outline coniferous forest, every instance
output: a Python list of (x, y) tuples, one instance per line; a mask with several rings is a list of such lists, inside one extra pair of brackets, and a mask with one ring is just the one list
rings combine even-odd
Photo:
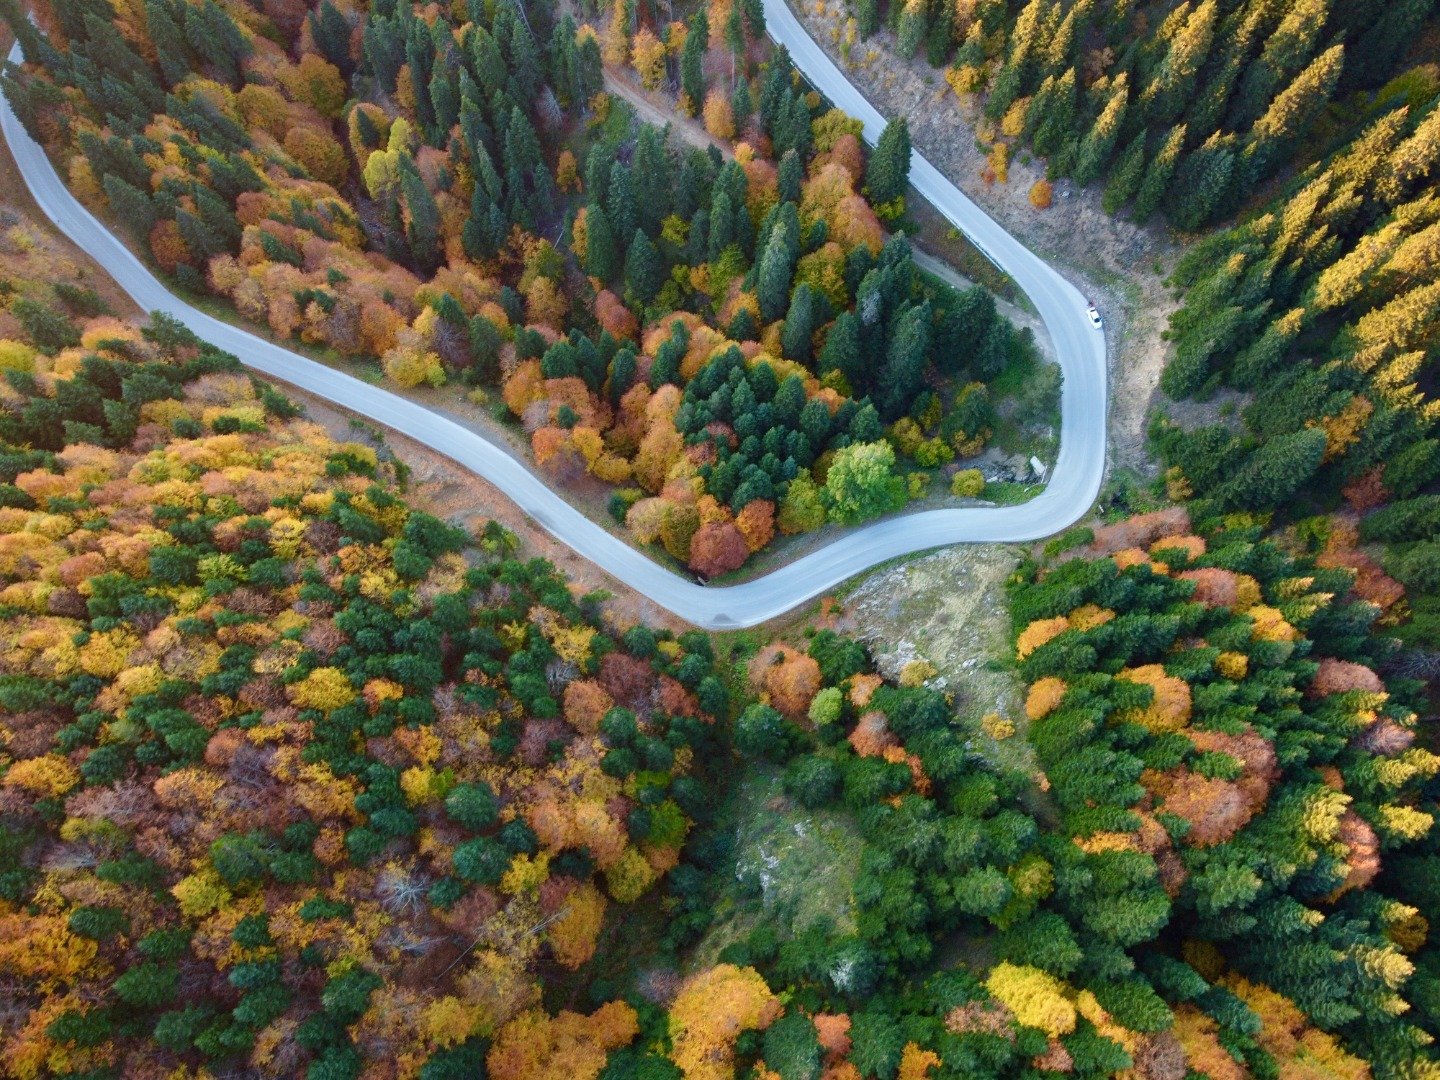
[[(1008, 630), (998, 652), (970, 661), (1007, 674), (1020, 704), (973, 724), (959, 709), (967, 687), (919, 659), (892, 671), (844, 622), (844, 595), (769, 628), (721, 634), (650, 627), (608, 593), (583, 589), (499, 522), (463, 529), (427, 511), (394, 451), (338, 438), (294, 399), (167, 317), (125, 318), (20, 214), (0, 222), (0, 1071), (19, 1080), (260, 1077), (542, 1080), (1080, 1080), (1431, 1080), (1440, 1075), (1440, 836), (1433, 686), (1440, 626), (1440, 443), (1435, 435), (1437, 75), (1430, 3), (1003, 3), (855, 5), (866, 34), (882, 25), (1077, 182), (1103, 183), (1109, 210), (1197, 231), (1170, 279), (1182, 297), (1161, 389), (1174, 400), (1230, 394), (1240, 405), (1213, 425), (1154, 420), (1155, 485), (1108, 492), (1087, 522), (1021, 553), (1005, 584)], [(1008, 420), (995, 387), (1039, 368), (1035, 346), (981, 287), (957, 290), (918, 270), (905, 234), (908, 129), (897, 121), (872, 151), (765, 40), (759, 6), (323, 0), (0, 0), (29, 62), (4, 69), (2, 89), (72, 185), (179, 289), (405, 388), (458, 382), (520, 427), (536, 463), (557, 485), (595, 478), (630, 534), (707, 577), (733, 572), (775, 538), (892, 513), (948, 472), (958, 496), (983, 491), (965, 465)], [(824, 872), (777, 900), (781, 856), (756, 866), (743, 839), (751, 818), (828, 846)], [(710, 147), (641, 121), (605, 79), (623, 67), (704, 125)]]

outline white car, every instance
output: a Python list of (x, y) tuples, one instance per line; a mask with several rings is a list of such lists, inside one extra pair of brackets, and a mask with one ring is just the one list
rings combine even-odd
[(1094, 305), (1090, 304), (1087, 309), (1087, 315), (1093, 327), (1098, 330), (1103, 328), (1102, 320), (1098, 311)]

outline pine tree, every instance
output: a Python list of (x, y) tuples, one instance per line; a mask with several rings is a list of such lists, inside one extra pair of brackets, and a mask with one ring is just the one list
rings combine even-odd
[(1229, 127), (1242, 131), (1262, 115), (1268, 103), (1284, 89), (1313, 56), (1315, 47), (1327, 19), (1330, 0), (1293, 0), (1279, 25), (1265, 42), (1261, 54), (1252, 61), (1242, 76), (1229, 113)]
[(795, 289), (782, 331), (782, 350), (786, 358), (808, 365), (812, 354), (812, 336), (820, 321), (821, 300), (807, 283), (803, 282)]
[(1176, 170), (1184, 145), (1186, 129), (1182, 123), (1172, 128), (1156, 155), (1149, 163), (1136, 195), (1132, 213), (1134, 220), (1141, 223), (1147, 220), (1159, 206), (1166, 194), (1170, 181)]
[(1207, 222), (1231, 195), (1238, 157), (1235, 137), (1216, 134), (1181, 159), (1168, 192), (1166, 206), (1171, 221), (1182, 229), (1194, 229)]
[(732, 85), (739, 73), (739, 61), (745, 52), (746, 40), (744, 31), (742, 5), (732, 1), (724, 29), (726, 45), (731, 54), (731, 73)]
[(496, 326), (488, 319), (481, 315), (476, 315), (469, 321), (469, 332), (471, 363), (471, 378), (478, 382), (488, 384), (497, 381), (500, 371), (500, 353), (504, 340)]
[(707, 233), (707, 256), (709, 261), (713, 262), (719, 258), (724, 251), (736, 242), (734, 227), (735, 211), (728, 192), (721, 190), (715, 194), (711, 204)]
[(1251, 185), (1268, 176), (1295, 142), (1320, 115), (1339, 81), (1344, 55), (1344, 45), (1335, 45), (1317, 58), (1278, 95), (1250, 130), (1245, 154), (1246, 179)]
[(928, 5), (926, 0), (895, 0), (891, 5), (892, 12), (898, 11), (899, 15), (896, 30), (897, 41), (896, 48), (900, 56), (908, 60), (913, 58), (928, 31)]
[(799, 155), (793, 150), (788, 150), (780, 158), (778, 170), (777, 193), (780, 202), (790, 202), (798, 204), (801, 200), (804, 175), (804, 168)]
[(599, 203), (593, 200), (587, 205), (585, 222), (586, 226), (586, 244), (585, 267), (586, 272), (607, 284), (613, 280), (619, 268), (619, 256), (614, 231), (607, 215)]
[(862, 38), (868, 38), (878, 30), (880, 23), (880, 9), (879, 0), (856, 0), (854, 8), (858, 32)]
[(794, 204), (785, 204), (791, 211), (790, 217), (780, 216), (770, 234), (756, 271), (756, 291), (763, 320), (772, 322), (783, 317), (788, 306), (790, 290), (798, 249), (798, 226), (793, 222)]
[(931, 306), (928, 300), (921, 304), (908, 307), (896, 318), (886, 351), (883, 368), (876, 382), (876, 406), (885, 420), (893, 421), (906, 413), (923, 384), (931, 334)]
[(1183, 25), (1172, 40), (1158, 72), (1142, 92), (1140, 104), (1149, 122), (1153, 125), (1170, 124), (1182, 111), (1193, 95), (1199, 72), (1209, 54), (1213, 42), (1217, 11), (1216, 0), (1207, 0), (1189, 12)]
[(628, 166), (617, 160), (610, 169), (605, 206), (616, 237), (631, 235), (639, 225), (640, 219), (638, 202), (634, 187), (632, 173)]
[(698, 110), (705, 97), (705, 84), (703, 72), (704, 57), (709, 45), (709, 25), (706, 13), (702, 8), (691, 18), (681, 58), (680, 73), (682, 90), (689, 98), (694, 109)]
[(533, 126), (524, 112), (517, 106), (513, 106), (510, 111), (505, 137), (504, 156), (503, 161), (507, 169), (513, 168), (523, 174), (544, 165), (541, 147)]
[(1318, 427), (1308, 427), (1264, 442), (1251, 456), (1219, 494), (1233, 504), (1252, 509), (1268, 509), (1283, 505), (1304, 488), (1320, 467), (1326, 444), (1325, 432)]
[(737, 82), (731, 98), (731, 105), (737, 129), (743, 129), (748, 122), (754, 110), (751, 92), (748, 80), (742, 77)]
[[(482, 26), (474, 26), (470, 38), (471, 66), (480, 87), (488, 99), (507, 86), (508, 79), (505, 61), (498, 44), (490, 33)], [(494, 114), (497, 124), (504, 118), (501, 114)]]
[(1381, 85), (1392, 75), (1399, 60), (1412, 45), (1433, 8), (1433, 0), (1389, 0), (1380, 7), (1379, 15), (1349, 49), (1345, 75), (1345, 87), (1372, 87)]
[(572, 16), (567, 13), (554, 27), (547, 52), (551, 86), (553, 87), (562, 106), (568, 108), (576, 103), (577, 90), (576, 69), (576, 25)]
[(867, 190), (873, 202), (880, 204), (890, 203), (904, 194), (908, 182), (911, 153), (911, 143), (906, 119), (902, 117), (889, 121), (867, 163), (865, 181)]
[(616, 407), (625, 393), (634, 383), (638, 370), (637, 356), (633, 348), (627, 346), (617, 351), (610, 364), (608, 382), (610, 402)]
[(639, 134), (631, 161), (629, 176), (634, 188), (638, 224), (652, 235), (657, 234), (664, 219), (671, 211), (674, 180), (673, 162), (665, 146), (663, 130), (652, 125), (643, 125)]
[(624, 272), (626, 285), (630, 293), (642, 303), (647, 304), (658, 294), (664, 282), (664, 266), (659, 252), (643, 231), (636, 229), (625, 257)]
[(1127, 77), (1123, 72), (1117, 79), (1104, 108), (1080, 146), (1076, 160), (1073, 177), (1078, 184), (1086, 186), (1103, 173), (1123, 126), (1129, 91)]
[(224, 240), (199, 217), (182, 208), (177, 213), (176, 220), (181, 236), (190, 252), (203, 263), (208, 261), (211, 257), (224, 252), (226, 248)]
[(125, 224), (137, 241), (145, 241), (158, 218), (150, 195), (115, 174), (108, 174), (103, 177), (103, 184), (110, 206), (118, 220)]
[(1112, 171), (1106, 185), (1102, 198), (1102, 209), (1108, 214), (1115, 214), (1133, 197), (1139, 188), (1145, 171), (1145, 154), (1146, 134), (1142, 130), (1125, 149)]
[(1032, 113), (1040, 113), (1038, 125), (1035, 129), (1032, 144), (1037, 154), (1046, 157), (1056, 154), (1064, 145), (1074, 128), (1076, 117), (1076, 84), (1074, 68), (1070, 68), (1058, 79), (1047, 79), (1047, 85), (1036, 97)]
[(320, 4), (307, 16), (307, 21), (317, 47), (325, 58), (337, 67), (348, 81), (355, 67), (350, 51), (351, 27), (346, 19), (330, 0), (321, 0)]
[(578, 104), (585, 105), (603, 89), (603, 67), (601, 53), (597, 39), (591, 35), (587, 35), (578, 43), (574, 65), (575, 94)]
[(426, 272), (433, 271), (439, 260), (440, 215), (435, 199), (426, 186), (408, 155), (402, 155), (400, 159), (400, 184), (406, 210), (405, 234), (415, 266)]
[(240, 76), (239, 63), (253, 51), (250, 42), (225, 11), (212, 0), (205, 0), (204, 5), (186, 5), (184, 16), (184, 29), (187, 41), (202, 61), (212, 65), (221, 79), (233, 87), (238, 86)]

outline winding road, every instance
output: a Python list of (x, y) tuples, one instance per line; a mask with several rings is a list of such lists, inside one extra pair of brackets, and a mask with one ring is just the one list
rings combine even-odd
[[(1088, 323), (1085, 300), (1073, 286), (994, 222), (917, 152), (912, 159), (913, 186), (1018, 284), (1037, 308), (1054, 343), (1063, 374), (1061, 445), (1048, 485), (1038, 497), (1018, 506), (941, 509), (892, 517), (855, 530), (763, 577), (728, 587), (703, 587), (664, 568), (581, 513), (508, 452), (474, 432), (411, 401), (299, 355), (193, 308), (171, 293), (129, 249), (69, 193), (40, 146), (32, 140), (0, 94), (0, 129), (37, 204), (60, 230), (101, 264), (143, 310), (165, 312), (258, 372), (290, 384), (401, 433), (449, 457), (493, 483), (545, 529), (624, 584), (697, 626), (718, 630), (748, 627), (773, 619), (863, 571), (898, 556), (959, 542), (1023, 542), (1051, 535), (1082, 517), (1098, 495), (1105, 466), (1106, 364), (1104, 337)], [(863, 121), (866, 141), (875, 143), (885, 121), (814, 42), (782, 0), (764, 0), (767, 28), (774, 39), (787, 47), (798, 69), (834, 104)], [(18, 44), (9, 57), (20, 60)]]

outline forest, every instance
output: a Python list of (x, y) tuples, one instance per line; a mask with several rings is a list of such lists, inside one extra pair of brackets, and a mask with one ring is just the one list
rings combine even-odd
[[(1432, 748), (1440, 449), (1432, 432), (1438, 74), (1424, 59), (1431, 5), (982, 3), (855, 9), (926, 55), (1062, 175), (1105, 182), (1110, 210), (1217, 228), (1180, 259), (1165, 394), (1213, 402), (1213, 424), (1153, 423), (1160, 478), (1149, 490), (1113, 484), (1090, 521), (1024, 552), (1009, 579), (1005, 655), (973, 658), (1014, 676), (1018, 706), (967, 719), (963, 681), (946, 683), (923, 658), (884, 671), (831, 598), (778, 629), (717, 635), (652, 628), (571, 581), (497, 522), (466, 530), (429, 513), (393, 450), (345, 439), (171, 318), (126, 319), (21, 216), (0, 221), (0, 1059), (19, 1080), (226, 1076), (536, 1080), (1032, 1080), (1052, 1076), (1169, 1080), (1426, 1080), (1439, 1076), (1440, 958), (1428, 935), (1440, 915), (1439, 758)], [(176, 286), (408, 386), (458, 381), (516, 422), (555, 481), (599, 480), (632, 536), (709, 577), (732, 572), (776, 537), (886, 514), (949, 473), (956, 496), (980, 494), (965, 464), (1004, 422), (990, 385), (1034, 353), (983, 290), (953, 291), (918, 271), (903, 234), (907, 129), (895, 122), (873, 152), (764, 45), (759, 5), (567, 7), (479, 0), (417, 6), (386, 0), (67, 0), (36, 4), (34, 26), (1, 0), (31, 63), (3, 72), (4, 90), (83, 196), (123, 225)], [(816, 917), (773, 904), (741, 841), (745, 814), (843, 838), (837, 898)], [(603, 83), (620, 66), (674, 97), (718, 142), (707, 151), (638, 120)]]
[[(1033, 367), (1039, 354), (980, 287), (959, 291), (916, 271), (906, 239), (882, 224), (902, 212), (910, 149), (903, 120), (867, 155), (854, 122), (807, 93), (784, 52), (768, 53), (758, 4), (708, 8), (668, 24), (618, 14), (602, 32), (554, 5), (477, 2), (421, 8), (388, 0), (357, 6), (166, 0), (127, 5), (98, 0), (37, 5), (37, 28), (8, 0), (1, 7), (35, 63), (5, 73), (2, 86), (30, 131), (57, 155), (77, 194), (109, 212), (157, 267), (186, 290), (223, 297), (243, 317), (332, 357), (370, 363), (401, 388), (460, 381), (524, 433), (535, 462), (559, 485), (605, 484), (610, 515), (634, 538), (708, 578), (732, 572), (779, 536), (876, 517), (935, 490), (978, 496), (984, 479), (956, 461), (979, 454), (1000, 423), (987, 385), (1010, 366)], [(672, 64), (680, 73), (683, 112), (703, 111), (715, 144), (704, 151), (646, 123), (604, 90), (603, 63), (618, 58), (650, 85)], [(706, 63), (727, 69), (707, 89)]]
[(1103, 186), (1103, 206), (1111, 214), (1123, 208), (1142, 223), (1161, 209), (1175, 227), (1191, 231), (1230, 218), (1294, 163), (1307, 164), (1340, 133), (1365, 126), (1372, 96), (1411, 96), (1412, 123), (1433, 106), (1434, 90), (1412, 82), (1402, 89), (1390, 85), (1416, 42), (1430, 40), (1438, 29), (1431, 0), (1187, 0), (1179, 4), (1099, 0), (850, 0), (841, 49), (845, 56), (883, 27), (901, 58), (921, 56), (938, 68), (959, 99), (980, 103), (998, 173), (1010, 154), (1024, 148), (1047, 160), (1047, 176)]
[(1157, 416), (1151, 440), (1167, 471), (1169, 498), (1198, 500), (1201, 517), (1239, 511), (1271, 514), (1300, 529), (1312, 554), (1357, 573), (1363, 592), (1408, 641), (1432, 646), (1440, 641), (1440, 549), (1435, 543), (1440, 455), (1433, 388), (1437, 325), (1436, 168), (1440, 161), (1440, 27), (1429, 1), (1380, 3), (1364, 0), (1155, 4), (1031, 2), (890, 3), (856, 0), (841, 46), (844, 54), (884, 27), (901, 57), (925, 56), (988, 126), (993, 164), (1024, 147), (1045, 159), (1048, 177), (1101, 186), (1103, 210), (1143, 223), (1159, 211), (1179, 230), (1224, 225), (1186, 249), (1168, 280), (1183, 300), (1166, 336), (1175, 344), (1160, 386), (1173, 399), (1225, 397), (1213, 423), (1184, 427)]
[[(1440, 905), (1427, 796), (1440, 760), (1415, 742), (1421, 683), (1381, 675), (1395, 644), (1372, 634), (1376, 609), (1353, 595), (1350, 574), (1286, 552), (1245, 519), (1208, 528), (1175, 509), (1082, 531), (1054, 558), (1022, 565), (1011, 586), (1017, 672), (1030, 685), (1023, 716), (989, 718), (1002, 737), (1028, 724), (1037, 771), (999, 768), (975, 753), (945, 694), (910, 676), (885, 681), (861, 645), (817, 622), (791, 644), (624, 627), (496, 525), (470, 536), (406, 504), (401, 474), (366, 445), (336, 442), (286, 398), (160, 315), (141, 328), (104, 314), (90, 290), (25, 281), (7, 316), (3, 474), (4, 657), (0, 972), (17, 992), (0, 1025), (7, 1063), (17, 1077), (210, 1074), (243, 1066), (262, 1075), (589, 1078), (1101, 1076), (1411, 1077), (1440, 1011), (1440, 969), (1425, 934)], [(777, 771), (796, 805), (845, 817), (862, 843), (846, 926), (821, 920), (793, 933), (763, 921), (704, 966), (683, 961), (714, 923), (735, 859), (722, 807), (733, 762)], [(617, 910), (659, 902), (664, 928), (616, 974), (581, 980)], [(984, 966), (944, 961), (951, 940), (977, 942)]]

